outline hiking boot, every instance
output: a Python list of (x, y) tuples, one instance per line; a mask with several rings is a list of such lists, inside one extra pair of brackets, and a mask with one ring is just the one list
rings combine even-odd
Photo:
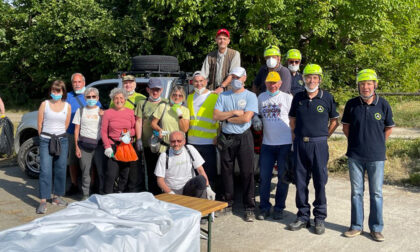
[(257, 216), (256, 217), (257, 220), (263, 220), (269, 217), (270, 215), (270, 210), (260, 210)]
[(370, 232), (370, 234), (373, 240), (377, 241), (378, 242), (383, 242), (385, 240), (383, 234), (382, 236), (381, 232)]
[(315, 222), (315, 226), (314, 228), (315, 234), (321, 235), (321, 234), (325, 233), (325, 227), (324, 222)]
[(273, 219), (278, 220), (283, 219), (283, 210), (278, 210), (274, 209), (273, 215)]
[(66, 206), (69, 204), (60, 197), (54, 197), (52, 200), (52, 205), (62, 206)]
[(310, 226), (310, 221), (305, 222), (298, 219), (294, 222), (288, 225), (289, 230), (294, 231), (300, 230), (300, 229), (304, 227), (309, 228)]
[(251, 210), (246, 210), (244, 216), (244, 220), (247, 222), (253, 222), (254, 220), (254, 212)]
[(36, 210), (36, 213), (39, 214), (45, 214), (47, 211), (47, 206), (46, 208), (47, 203), (45, 202), (41, 202)]
[(72, 183), (70, 188), (69, 189), (66, 193), (66, 196), (70, 196), (78, 194), (79, 192), (78, 186)]
[(359, 235), (363, 232), (361, 230), (353, 229), (349, 229), (348, 231), (344, 232), (344, 234), (343, 235), (348, 238), (351, 238)]

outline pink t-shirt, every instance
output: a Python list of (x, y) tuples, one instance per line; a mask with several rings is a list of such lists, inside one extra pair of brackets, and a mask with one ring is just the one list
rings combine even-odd
[(130, 136), (135, 136), (135, 120), (134, 111), (130, 109), (126, 108), (120, 111), (111, 108), (111, 109), (106, 110), (103, 116), (102, 121), (101, 130), (101, 134), (104, 146), (105, 149), (110, 147), (113, 141), (120, 141), (120, 137), (123, 130), (125, 129), (130, 132)]

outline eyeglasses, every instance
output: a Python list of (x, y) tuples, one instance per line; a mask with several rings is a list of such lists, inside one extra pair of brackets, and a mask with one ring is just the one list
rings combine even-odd
[(181, 94), (172, 94), (172, 97), (177, 97), (181, 98), (184, 96)]
[(299, 61), (290, 61), (289, 59), (288, 63), (291, 64), (298, 64), (301, 62)]
[(170, 143), (182, 143), (183, 140), (170, 140)]
[(86, 96), (87, 99), (94, 99), (98, 96), (95, 95), (93, 96)]

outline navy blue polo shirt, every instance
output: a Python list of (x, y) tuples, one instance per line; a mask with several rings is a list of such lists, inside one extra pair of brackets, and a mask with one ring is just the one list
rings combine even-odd
[(291, 84), (291, 94), (294, 96), (299, 92), (305, 91), (304, 83), (302, 74), (301, 74), (298, 72), (297, 71), (295, 75), (291, 74), (292, 79)]
[(296, 137), (315, 137), (328, 136), (328, 131), (329, 119), (338, 118), (339, 114), (336, 110), (336, 104), (332, 95), (327, 91), (319, 89), (318, 94), (312, 99), (310, 99), (306, 91), (297, 93), (293, 98), (291, 108), (289, 112), (289, 116), (295, 118), (296, 122), (294, 132)]
[[(276, 72), (278, 72), (281, 78), (282, 82), (282, 84), (279, 90), (286, 93), (290, 93), (291, 89), (291, 75), (289, 69), (285, 67), (280, 64), (278, 68), (275, 69)], [(265, 65), (260, 68), (260, 69), (254, 81), (254, 85), (260, 90), (260, 94), (261, 93), (266, 91), (265, 79), (266, 80), (268, 73), (268, 67)]]
[(370, 162), (377, 161), (383, 161), (386, 159), (385, 154), (386, 150), (384, 129), (387, 127), (393, 127), (394, 125), (393, 117), (391, 108), (388, 102), (383, 98), (376, 95), (375, 100), (370, 104), (365, 103), (360, 97), (358, 97), (351, 99), (346, 103), (342, 121), (343, 124), (349, 124), (348, 146), (346, 156), (362, 161)]

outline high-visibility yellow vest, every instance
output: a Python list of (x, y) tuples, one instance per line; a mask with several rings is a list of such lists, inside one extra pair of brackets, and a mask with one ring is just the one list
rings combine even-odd
[(213, 119), (214, 108), (219, 95), (213, 93), (209, 95), (200, 108), (197, 114), (195, 113), (193, 104), (193, 100), (194, 92), (188, 96), (187, 101), (188, 108), (190, 111), (190, 126), (188, 134), (189, 139), (196, 138), (201, 138), (212, 139), (217, 136), (217, 130), (219, 126), (218, 122)]

